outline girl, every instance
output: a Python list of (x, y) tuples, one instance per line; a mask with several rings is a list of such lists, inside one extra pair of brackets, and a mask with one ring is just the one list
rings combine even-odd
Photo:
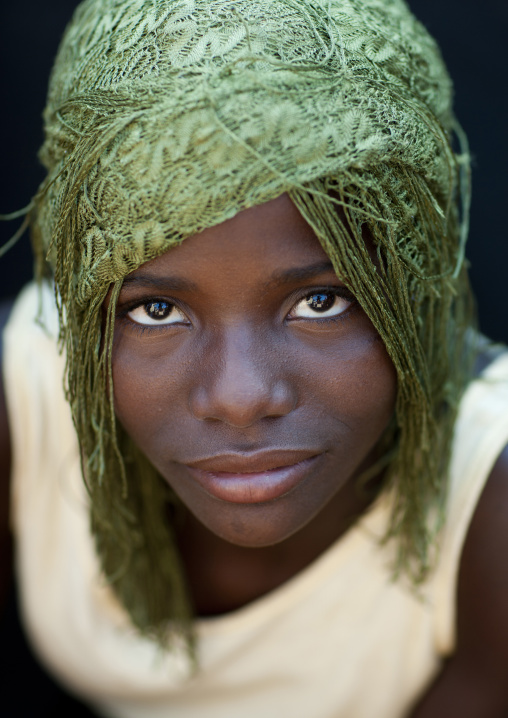
[(470, 381), (477, 344), (464, 259), (469, 193), (466, 142), (452, 114), (450, 82), (435, 45), (401, 0), (88, 0), (79, 7), (62, 43), (51, 80), (41, 155), (49, 173), (29, 209), (41, 288), (30, 287), (18, 301), (5, 334), (5, 382), (13, 451), (13, 511), (24, 619), (39, 654), (60, 679), (106, 716), (278, 716), (284, 712), (303, 717), (502, 716), (508, 708), (505, 680), (508, 625), (504, 604), (508, 582), (501, 558), (508, 536), (503, 519), (507, 501), (508, 357), (483, 354), (484, 378)]

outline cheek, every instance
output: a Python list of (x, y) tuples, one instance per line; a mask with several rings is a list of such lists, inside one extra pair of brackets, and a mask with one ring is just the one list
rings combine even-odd
[(334, 473), (336, 486), (343, 487), (355, 476), (368, 468), (378, 458), (377, 447), (394, 413), (397, 394), (397, 379), (396, 372), (382, 342), (376, 335), (372, 341), (361, 341), (349, 346), (348, 352), (349, 356), (343, 355), (339, 370), (332, 379), (321, 384), (319, 392), (315, 397), (316, 404), (322, 407), (322, 421), (332, 428), (330, 447), (330, 458)]
[[(291, 345), (281, 343), (273, 371), (282, 373), (284, 379), (292, 383), (298, 396), (298, 408), (271, 427), (273, 443), (292, 444), (297, 440), (304, 446), (309, 437), (317, 437), (318, 444), (337, 447), (337, 458), (346, 463), (358, 464), (380, 438), (393, 413), (396, 396), (396, 373), (380, 339), (366, 318), (357, 317), (343, 336), (294, 336)], [(227, 432), (227, 428), (195, 420), (190, 410), (189, 399), (195, 385), (211, 380), (215, 358), (191, 341), (184, 339), (171, 342), (120, 335), (113, 348), (113, 378), (116, 414), (123, 428), (156, 465), (161, 457), (178, 456), (182, 445), (206, 443)]]
[(183, 358), (168, 352), (167, 347), (162, 345), (158, 348), (156, 342), (137, 341), (120, 335), (114, 346), (112, 360), (115, 410), (116, 416), (127, 432), (143, 449), (156, 442), (159, 435), (167, 431), (167, 407), (171, 407), (171, 417), (177, 425), (179, 414), (186, 408), (182, 390), (186, 383), (186, 363)]
[(388, 421), (394, 411), (397, 389), (397, 380), (395, 370), (379, 337), (375, 335), (371, 340), (365, 340), (352, 347), (353, 355), (350, 361), (344, 361), (342, 379), (339, 390), (343, 401), (349, 408), (352, 421), (360, 421), (368, 423), (371, 421), (384, 423)]
[(397, 378), (395, 369), (379, 336), (365, 316), (348, 336), (348, 341), (321, 345), (312, 357), (305, 357), (306, 366), (313, 366), (312, 372), (300, 368), (306, 384), (306, 392), (313, 397), (313, 401), (327, 412), (345, 423), (350, 430), (363, 433), (374, 431), (382, 431), (392, 416), (395, 406), (397, 391)]

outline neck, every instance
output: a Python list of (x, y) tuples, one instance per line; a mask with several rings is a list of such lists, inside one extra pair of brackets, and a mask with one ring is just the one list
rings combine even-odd
[(359, 493), (353, 480), (342, 488), (320, 513), (298, 532), (278, 544), (259, 548), (244, 547), (229, 543), (210, 531), (188, 512), (177, 534), (177, 541), (186, 573), (195, 612), (200, 617), (223, 614), (240, 608), (275, 589), (302, 571), (339, 539), (366, 510), (379, 491), (381, 482), (378, 478), (369, 484), (369, 491)]

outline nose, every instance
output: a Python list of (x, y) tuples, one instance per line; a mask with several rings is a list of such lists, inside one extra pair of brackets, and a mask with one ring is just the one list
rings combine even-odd
[(217, 420), (238, 428), (246, 428), (265, 418), (273, 418), (285, 416), (293, 410), (297, 403), (296, 388), (284, 371), (280, 353), (275, 350), (254, 331), (231, 330), (213, 345), (207, 347), (205, 360), (199, 366), (199, 375), (190, 394), (190, 408), (193, 415), (200, 420)]

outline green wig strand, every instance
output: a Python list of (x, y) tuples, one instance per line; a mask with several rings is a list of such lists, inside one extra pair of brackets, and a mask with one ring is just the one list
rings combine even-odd
[[(165, 643), (172, 632), (189, 634), (191, 611), (168, 512), (179, 503), (115, 420), (111, 361), (116, 301), (126, 275), (202, 230), (287, 192), (322, 244), (340, 277), (356, 296), (383, 340), (399, 377), (395, 420), (383, 440), (386, 483), (394, 499), (390, 534), (398, 545), (398, 565), (418, 583), (429, 569), (432, 545), (443, 513), (453, 428), (459, 400), (469, 376), (468, 328), (473, 326), (473, 310), (463, 258), (469, 196), (467, 150), (455, 152), (451, 146), (457, 126), (451, 110), (452, 87), (436, 45), (400, 0), (87, 0), (78, 8), (66, 32), (53, 70), (45, 116), (45, 141), (40, 156), (49, 173), (33, 201), (31, 219), (39, 276), (54, 276), (67, 364), (66, 389), (82, 452), (84, 477), (90, 494), (92, 528), (104, 572), (138, 629)], [(368, 234), (376, 257), (370, 255), (363, 238)]]

